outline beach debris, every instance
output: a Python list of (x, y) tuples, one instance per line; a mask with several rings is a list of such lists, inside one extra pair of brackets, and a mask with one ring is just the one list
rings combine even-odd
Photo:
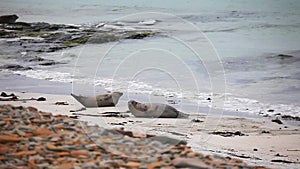
[(7, 97), (1, 98), (0, 96), (0, 101), (18, 101), (18, 97), (17, 96), (13, 96), (11, 97)]
[(205, 155), (192, 151), (190, 147), (184, 141), (162, 136), (156, 136), (145, 133), (141, 133), (116, 129), (106, 129), (77, 120), (65, 115), (54, 115), (50, 113), (42, 112), (33, 107), (27, 107), (7, 105), (0, 105), (0, 168), (167, 168), (200, 166), (210, 168), (232, 168), (236, 167), (249, 169), (254, 167), (248, 165), (241, 160), (236, 158), (217, 156)]
[(286, 115), (282, 115), (281, 118), (285, 120), (289, 120), (300, 121), (300, 117), (296, 116)]
[[(35, 100), (38, 101), (46, 101), (46, 98), (44, 97), (40, 97), (37, 99)], [(36, 99), (34, 99), (32, 99), (34, 100)]]
[(228, 153), (227, 153), (229, 155), (236, 157), (246, 159), (250, 159), (261, 160), (263, 159), (254, 156), (250, 156), (243, 154)]
[(26, 67), (16, 64), (6, 64), (1, 66), (0, 65), (0, 69), (6, 69), (14, 71), (25, 70), (29, 70), (33, 69), (30, 67)]
[(271, 121), (278, 124), (283, 124), (283, 122), (278, 118), (274, 119), (271, 120)]
[(239, 131), (232, 132), (228, 131), (215, 131), (213, 132), (208, 133), (210, 134), (219, 135), (224, 137), (228, 137), (241, 136), (249, 136)]
[(275, 160), (271, 160), (271, 162), (280, 163), (286, 163), (290, 164), (291, 163), (296, 163), (291, 161), (279, 159), (273, 159)]
[(125, 35), (125, 39), (141, 39), (152, 36), (156, 35), (154, 33), (149, 31), (149, 32), (144, 31), (142, 32), (135, 32), (131, 31), (133, 32), (129, 32)]
[(69, 103), (65, 101), (59, 101), (54, 103), (56, 104), (54, 105), (69, 105)]
[(77, 112), (86, 110), (86, 108), (84, 107), (81, 108), (76, 110), (70, 110), (70, 112)]
[(191, 121), (196, 123), (200, 123), (204, 122), (204, 121), (197, 118), (198, 119), (192, 119)]
[(3, 92), (2, 91), (0, 96), (5, 97), (12, 97), (17, 96), (13, 93), (12, 93), (8, 95), (7, 93)]
[[(24, 101), (22, 102), (26, 101), (30, 101), (32, 100), (39, 101), (46, 101), (46, 98), (42, 97), (40, 97), (36, 99), (37, 98), (23, 99), (19, 99), (19, 97), (13, 94), (9, 94), (11, 95), (6, 95), (8, 97), (4, 97), (2, 96), (3, 98), (0, 97), (0, 101)], [(5, 94), (2, 92), (4, 96), (5, 96)]]
[(122, 118), (129, 117), (128, 113), (124, 112), (126, 113), (122, 112), (104, 112), (99, 114), (103, 117), (117, 117)]
[(135, 138), (145, 138), (154, 137), (154, 135), (144, 133), (140, 133), (131, 131), (126, 131), (119, 129), (112, 129), (115, 131), (124, 135)]
[(278, 153), (274, 156), (279, 157), (289, 157), (286, 155), (282, 155)]
[(260, 133), (265, 134), (269, 134), (270, 132), (271, 131), (264, 130)]

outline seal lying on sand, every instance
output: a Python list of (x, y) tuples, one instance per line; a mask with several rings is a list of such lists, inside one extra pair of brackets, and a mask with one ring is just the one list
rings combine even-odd
[(86, 107), (101, 107), (114, 106), (118, 103), (119, 99), (123, 94), (124, 93), (118, 92), (114, 92), (110, 94), (99, 95), (95, 96), (89, 96), (89, 97), (78, 95), (80, 96), (74, 95), (76, 94), (71, 94), (76, 100)]
[(132, 100), (128, 102), (128, 107), (132, 114), (137, 117), (159, 118), (187, 118), (189, 114), (185, 114), (168, 105), (164, 104), (156, 103), (140, 103)]

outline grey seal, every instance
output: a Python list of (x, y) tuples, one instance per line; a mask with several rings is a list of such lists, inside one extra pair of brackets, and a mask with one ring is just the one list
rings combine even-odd
[(132, 100), (128, 102), (128, 107), (131, 113), (136, 117), (158, 118), (187, 118), (188, 116), (188, 114), (183, 113), (172, 107), (168, 105), (159, 103), (140, 103), (133, 100)]
[(76, 95), (71, 93), (72, 96), (79, 102), (84, 106), (87, 107), (101, 107), (114, 106), (118, 103), (119, 99), (123, 94), (122, 92), (114, 92), (110, 94), (106, 94), (94, 96), (83, 96), (79, 95), (79, 96)]

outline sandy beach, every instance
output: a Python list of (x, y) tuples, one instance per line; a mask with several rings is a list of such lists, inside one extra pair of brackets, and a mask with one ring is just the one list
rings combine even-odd
[[(283, 124), (272, 122), (273, 117), (257, 118), (249, 118), (228, 116), (216, 117), (208, 117), (205, 115), (191, 116), (187, 119), (166, 119), (136, 118), (129, 112), (127, 107), (119, 107), (91, 108), (83, 109), (82, 105), (71, 96), (65, 95), (59, 95), (36, 93), (20, 93), (12, 92), (21, 99), (26, 99), (44, 97), (47, 101), (38, 101), (34, 100), (22, 101), (1, 101), (1, 104), (10, 104), (16, 106), (21, 106), (26, 107), (31, 106), (35, 107), (41, 111), (70, 116), (77, 116), (79, 121), (84, 121), (91, 125), (94, 124), (109, 129), (119, 129), (152, 135), (157, 135), (166, 136), (186, 141), (193, 151), (209, 155), (217, 154), (226, 157), (238, 158), (250, 165), (259, 166), (263, 166), (273, 168), (299, 168), (300, 144), (299, 146), (300, 136), (299, 126), (290, 125), (288, 121), (282, 121)], [(106, 117), (102, 116), (107, 112), (113, 113), (120, 112), (119, 117)]]
[[(15, 0), (0, 2), (0, 163), (0, 168), (38, 169), (42, 168), (67, 169), (119, 168), (124, 169), (139, 168), (144, 169), (203, 168), (254, 169), (271, 168), (296, 169), (300, 168), (300, 50), (299, 46), (300, 42), (300, 1), (270, 0), (264, 1), (264, 5), (258, 0), (244, 2), (239, 0), (165, 1), (102, 1), (87, 0), (69, 1), (57, 1)], [(153, 118), (159, 116), (168, 118)]]

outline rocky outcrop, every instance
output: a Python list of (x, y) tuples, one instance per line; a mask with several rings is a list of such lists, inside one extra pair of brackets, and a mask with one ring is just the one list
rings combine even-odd
[(4, 15), (0, 16), (0, 23), (7, 23), (12, 24), (10, 23), (15, 23), (15, 22), (19, 17), (17, 15), (13, 14), (14, 15)]

